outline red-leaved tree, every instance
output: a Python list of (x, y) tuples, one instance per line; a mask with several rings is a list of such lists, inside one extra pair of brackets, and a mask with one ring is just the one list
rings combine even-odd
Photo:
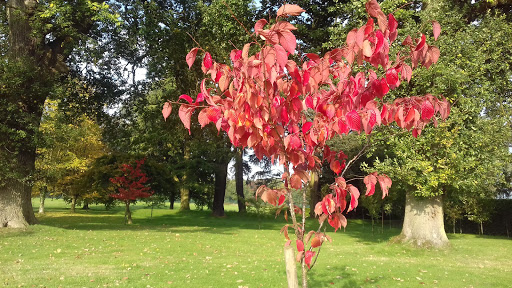
[[(437, 117), (444, 119), (450, 114), (447, 100), (428, 95), (400, 98), (388, 103), (384, 97), (404, 81), (410, 82), (414, 69), (422, 66), (427, 68), (438, 60), (440, 53), (439, 49), (426, 43), (426, 35), (420, 34), (416, 37), (406, 36), (401, 43), (396, 42), (398, 24), (392, 14), (385, 15), (376, 0), (371, 0), (365, 5), (369, 16), (366, 24), (349, 32), (344, 46), (327, 52), (323, 55), (311, 54), (296, 54), (296, 39), (293, 32), (296, 28), (285, 20), (288, 16), (297, 16), (305, 11), (296, 5), (285, 4), (278, 10), (276, 19), (270, 23), (264, 18), (256, 22), (252, 36), (253, 41), (244, 45), (241, 50), (232, 50), (229, 64), (216, 63), (208, 52), (199, 47), (193, 48), (185, 58), (190, 68), (193, 64), (199, 51), (204, 54), (201, 63), (202, 70), (207, 76), (200, 84), (200, 92), (195, 99), (187, 95), (181, 95), (178, 100), (184, 100), (179, 103), (168, 101), (163, 108), (164, 119), (170, 115), (173, 103), (180, 104), (179, 117), (190, 133), (191, 115), (198, 110), (198, 121), (202, 127), (213, 122), (219, 131), (225, 131), (235, 147), (251, 147), (260, 159), (264, 156), (284, 166), (284, 189), (272, 189), (262, 185), (255, 194), (266, 202), (283, 208), (286, 200), (292, 223), (281, 230), (288, 241), (284, 247), (289, 247), (291, 242), (288, 233), (288, 227), (294, 229), (298, 254), (295, 258), (302, 263), (302, 286), (307, 287), (307, 271), (311, 269), (322, 243), (330, 238), (320, 230), (326, 221), (336, 230), (347, 225), (347, 221), (343, 213), (357, 208), (360, 193), (357, 187), (347, 183), (342, 176), (347, 167), (347, 156), (341, 151), (332, 151), (325, 143), (333, 137), (354, 133), (370, 134), (376, 125), (388, 125), (392, 123), (409, 130), (417, 137), (431, 120), (437, 125)], [(332, 192), (314, 207), (320, 226), (317, 231), (305, 232), (306, 189), (302, 187), (308, 183), (310, 171), (319, 170), (323, 161), (328, 161), (331, 168), (338, 176), (330, 187)], [(365, 177), (366, 196), (372, 195), (378, 182), (385, 198), (391, 185), (391, 180), (388, 176), (375, 172)], [(295, 205), (292, 195), (296, 191), (302, 191), (302, 208)], [(434, 40), (439, 36), (441, 28), (436, 21), (432, 21)], [(391, 44), (399, 51), (394, 55), (390, 55)], [(300, 223), (297, 214), (303, 215)]]
[(149, 179), (145, 173), (141, 171), (141, 167), (144, 163), (146, 159), (136, 160), (136, 166), (134, 167), (129, 164), (122, 164), (119, 168), (123, 174), (109, 179), (116, 187), (117, 193), (111, 194), (110, 196), (125, 202), (125, 220), (127, 224), (132, 224), (131, 212), (129, 208), (130, 204), (136, 201), (137, 199), (150, 197), (153, 193), (146, 184)]

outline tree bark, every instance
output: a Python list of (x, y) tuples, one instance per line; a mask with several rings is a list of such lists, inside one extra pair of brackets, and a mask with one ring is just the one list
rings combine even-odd
[[(190, 209), (190, 191), (187, 184), (187, 178), (188, 169), (184, 169), (186, 170), (183, 175), (180, 182), (180, 211), (189, 211)], [(190, 160), (190, 149), (187, 144), (188, 143), (185, 143), (184, 154), (184, 161), (187, 162)]]
[(45, 202), (47, 191), (47, 187), (45, 186), (41, 188), (40, 195), (40, 203), (38, 213), (40, 214), (44, 214), (45, 212)]
[(225, 194), (227, 182), (227, 174), (228, 166), (229, 162), (225, 161), (222, 163), (217, 163), (215, 170), (215, 183), (214, 196), (212, 214), (216, 217), (225, 217), (224, 204)]
[(244, 188), (243, 169), (243, 148), (239, 148), (239, 149), (236, 154), (235, 159), (235, 172), (236, 192), (237, 196), (238, 208), (239, 213), (246, 213), (246, 209), (244, 193), (243, 188)]
[(401, 234), (395, 238), (395, 241), (405, 243), (409, 243), (415, 246), (429, 248), (429, 247), (438, 248), (443, 248), (449, 246), (449, 242), (444, 229), (442, 197), (438, 196), (429, 198), (421, 199), (407, 192), (406, 197), (405, 214), (403, 226)]
[(171, 193), (169, 196), (169, 200), (170, 204), (169, 205), (169, 209), (172, 210), (174, 209), (175, 194), (176, 193), (172, 192)]
[(127, 201), (125, 203), (125, 218), (126, 224), (133, 224), (131, 214), (130, 208), (129, 210), (130, 203), (131, 202)]
[(75, 213), (77, 200), (78, 196), (76, 195), (72, 195), (71, 206), (70, 212), (73, 213)]
[(319, 186), (319, 176), (317, 171), (311, 171), (310, 174), (309, 188), (310, 190), (310, 201), (309, 206), (310, 204), (310, 217), (314, 218), (315, 216), (314, 209), (317, 203), (320, 202), (321, 198)]
[(288, 286), (290, 288), (297, 288), (299, 287), (298, 283), (297, 272), (296, 261), (294, 253), (294, 248), (290, 245), (286, 246), (285, 245), (284, 251), (286, 270)]

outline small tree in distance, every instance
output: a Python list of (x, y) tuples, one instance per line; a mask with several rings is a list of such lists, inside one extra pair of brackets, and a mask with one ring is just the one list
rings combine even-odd
[(122, 201), (125, 203), (125, 220), (126, 224), (132, 224), (131, 212), (129, 208), (130, 204), (136, 201), (137, 199), (150, 197), (153, 193), (145, 184), (149, 179), (145, 173), (141, 171), (141, 167), (144, 163), (146, 159), (136, 160), (136, 166), (134, 167), (129, 164), (122, 164), (119, 169), (122, 171), (122, 175), (109, 179), (117, 188), (118, 192), (110, 195), (112, 197)]
[[(193, 112), (198, 108), (198, 121), (202, 127), (213, 121), (218, 129), (226, 132), (234, 146), (252, 148), (260, 160), (264, 156), (284, 166), (284, 189), (272, 189), (262, 185), (256, 192), (256, 196), (268, 203), (288, 210), (293, 224), (287, 224), (281, 230), (288, 241), (285, 245), (285, 255), (290, 249), (291, 240), (288, 234), (288, 227), (294, 229), (296, 237), (297, 259), (302, 265), (302, 286), (307, 288), (307, 272), (313, 267), (323, 242), (331, 239), (320, 230), (326, 221), (336, 230), (346, 226), (347, 221), (343, 213), (357, 208), (360, 191), (344, 179), (343, 174), (352, 163), (342, 151), (332, 151), (325, 142), (337, 135), (341, 137), (349, 133), (364, 133), (369, 135), (376, 125), (395, 125), (410, 130), (416, 138), (431, 120), (437, 125), (436, 114), (445, 120), (449, 113), (449, 103), (430, 95), (399, 98), (390, 103), (384, 102), (384, 96), (397, 87), (404, 81), (410, 81), (413, 70), (421, 66), (427, 68), (437, 61), (440, 53), (438, 48), (427, 44), (425, 35), (421, 33), (415, 38), (408, 36), (400, 43), (396, 42), (398, 23), (392, 14), (385, 16), (376, 0), (371, 0), (365, 5), (370, 18), (365, 25), (348, 33), (345, 46), (329, 51), (322, 56), (312, 53), (296, 55), (297, 41), (292, 31), (297, 29), (284, 18), (301, 15), (304, 10), (297, 5), (285, 4), (278, 10), (276, 19), (271, 23), (264, 19), (257, 21), (251, 36), (253, 41), (231, 52), (231, 65), (216, 63), (210, 54), (199, 47), (193, 48), (185, 58), (190, 68), (193, 64), (199, 51), (204, 53), (201, 69), (209, 77), (202, 80), (199, 93), (194, 101), (189, 95), (181, 95), (178, 100), (183, 100), (179, 109), (179, 117), (189, 131)], [(302, 187), (309, 182), (309, 171), (318, 171), (325, 160), (338, 176), (330, 187), (332, 191), (312, 208), (319, 219), (319, 228), (315, 231), (305, 231), (306, 188)], [(378, 182), (385, 198), (392, 181), (387, 175), (374, 172), (364, 178), (367, 189), (366, 196), (372, 196)], [(291, 193), (302, 192), (302, 208), (295, 204)], [(173, 102), (165, 103), (162, 112), (165, 119), (170, 115)], [(433, 20), (433, 34), (435, 40), (439, 36), (441, 27)], [(396, 46), (398, 53), (391, 58), (389, 54), (391, 45)], [(293, 276), (288, 278), (290, 287), (296, 287), (294, 283)], [(294, 273), (292, 265), (287, 264), (287, 269), (292, 268), (289, 275)]]

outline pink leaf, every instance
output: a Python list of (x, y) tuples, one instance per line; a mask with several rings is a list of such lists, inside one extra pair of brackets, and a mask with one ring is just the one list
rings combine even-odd
[(345, 115), (348, 126), (349, 128), (355, 131), (358, 131), (358, 133), (361, 129), (361, 119), (357, 111), (353, 110)]
[(366, 194), (364, 195), (368, 196), (372, 196), (374, 194), (375, 190), (375, 186), (377, 182), (377, 178), (375, 176), (376, 173), (372, 173), (364, 178), (364, 182), (367, 188)]
[(434, 108), (431, 102), (427, 100), (426, 100), (422, 103), (421, 108), (421, 117), (423, 120), (427, 120), (431, 119), (434, 115)]
[(170, 116), (172, 109), (171, 103), (170, 102), (166, 102), (163, 107), (162, 112), (164, 119), (165, 120)]
[(285, 17), (290, 16), (298, 16), (302, 14), (302, 12), (305, 12), (305, 10), (300, 7), (301, 6), (290, 4), (285, 4), (279, 8), (277, 12), (277, 16), (279, 17), (281, 16)]
[(354, 209), (358, 206), (358, 199), (360, 195), (359, 190), (354, 186), (349, 184), (348, 186), (347, 184), (347, 190), (350, 192), (351, 198), (350, 204), (348, 209), (347, 212), (349, 212)]
[(436, 41), (439, 36), (441, 32), (441, 28), (440, 24), (436, 21), (432, 21), (433, 27), (433, 32), (434, 38)]
[(254, 26), (254, 31), (255, 31), (257, 35), (261, 29), (262, 31), (264, 27), (267, 23), (268, 23), (266, 19), (261, 19), (257, 21)]
[(198, 50), (197, 46), (196, 48), (192, 48), (188, 54), (186, 56), (186, 61), (190, 69), (194, 62), (195, 61)]
[(382, 199), (383, 198), (388, 195), (388, 191), (389, 189), (392, 185), (392, 180), (385, 174), (381, 174), (383, 175), (378, 175), (377, 178), (381, 188), (383, 195)]
[(285, 49), (285, 50), (291, 54), (294, 54), (296, 47), (296, 39), (295, 35), (291, 32), (287, 30), (286, 30), (279, 32), (280, 37), (279, 38), (279, 42)]
[(189, 132), (190, 135), (191, 133), (190, 128), (191, 120), (191, 116), (194, 110), (194, 107), (186, 105), (181, 105), (179, 111), (179, 117), (185, 127)]
[(297, 174), (293, 174), (290, 178), (290, 184), (291, 188), (296, 189), (301, 189), (302, 187), (302, 182), (301, 178)]
[(305, 122), (302, 127), (302, 133), (305, 134), (309, 131), (312, 126), (313, 123), (311, 122)]

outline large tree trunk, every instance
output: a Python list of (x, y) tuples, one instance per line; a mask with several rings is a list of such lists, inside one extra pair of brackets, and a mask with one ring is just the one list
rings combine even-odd
[(215, 171), (215, 187), (212, 214), (217, 217), (225, 217), (224, 204), (225, 194), (227, 182), (227, 174), (228, 166), (229, 162), (222, 163), (217, 163)]
[(427, 247), (442, 248), (448, 246), (449, 242), (444, 229), (442, 197), (440, 196), (422, 199), (408, 193), (407, 192), (406, 197), (405, 214), (403, 226), (401, 234), (395, 238), (396, 241), (404, 243), (409, 243), (419, 247)]
[(309, 206), (310, 204), (310, 217), (314, 218), (315, 216), (314, 209), (316, 204), (321, 201), (321, 198), (319, 186), (319, 175), (317, 171), (311, 171), (310, 174), (309, 188), (310, 196), (310, 201)]
[[(7, 166), (10, 175), (0, 175), (0, 219), (0, 227), (7, 227), (22, 228), (28, 225), (37, 223), (31, 203), (31, 190), (29, 179), (34, 169), (35, 155), (34, 135), (39, 126), (44, 97), (32, 93), (33, 79), (37, 79), (36, 72), (31, 75), (20, 75), (17, 80), (23, 82), (15, 87), (9, 87), (12, 94), (2, 96), (0, 115), (5, 118), (0, 119), (0, 123), (3, 127), (0, 133), (0, 142), (2, 142), (2, 165)], [(35, 70), (37, 59), (34, 54), (36, 41), (32, 36), (33, 32), (30, 26), (30, 15), (37, 4), (37, 0), (9, 0), (6, 5), (9, 28), (9, 63), (19, 63), (19, 67), (23, 67), (29, 72), (31, 67)], [(17, 136), (24, 135), (19, 141), (13, 139), (12, 131), (22, 132)]]
[[(189, 211), (190, 209), (190, 191), (188, 187), (187, 178), (188, 169), (186, 169), (186, 170), (180, 181), (180, 211)], [(190, 160), (190, 149), (187, 144), (188, 143), (185, 143), (184, 154), (184, 161), (187, 162)]]
[(238, 208), (239, 213), (245, 213), (246, 211), (245, 199), (244, 194), (243, 187), (244, 189), (243, 168), (243, 148), (239, 148), (239, 149), (236, 154), (235, 159), (235, 179)]

